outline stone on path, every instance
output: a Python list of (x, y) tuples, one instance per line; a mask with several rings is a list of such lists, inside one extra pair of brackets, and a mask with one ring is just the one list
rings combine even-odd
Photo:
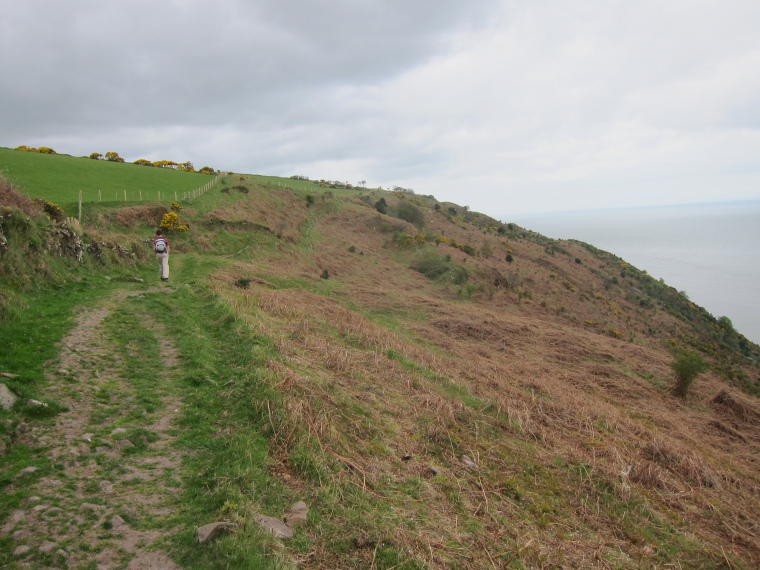
[(7, 410), (11, 409), (18, 398), (5, 384), (0, 384), (0, 407), (1, 407)]
[(18, 547), (13, 552), (14, 556), (21, 556), (25, 554), (32, 549), (31, 548), (31, 547), (24, 545), (22, 545)]
[(111, 482), (103, 480), (104, 481), (100, 481), (99, 486), (101, 493), (106, 494), (111, 494), (113, 491), (113, 487)]
[(302, 501), (298, 501), (288, 509), (284, 518), (284, 522), (289, 528), (293, 529), (307, 523), (308, 506)]
[(117, 529), (125, 525), (125, 522), (123, 518), (118, 515), (114, 515), (111, 519), (110, 521), (113, 529)]
[(255, 521), (265, 530), (269, 530), (276, 538), (288, 539), (293, 537), (293, 530), (277, 518), (261, 515), (257, 515)]
[(41, 552), (49, 552), (53, 550), (53, 549), (57, 547), (57, 544), (53, 542), (45, 541), (37, 548)]
[(18, 478), (31, 474), (37, 471), (38, 469), (39, 468), (33, 466), (29, 466), (19, 471), (16, 476)]
[(216, 522), (214, 523), (210, 523), (197, 529), (197, 534), (198, 542), (202, 544), (211, 541), (220, 535), (222, 531), (232, 529), (238, 527), (234, 523), (220, 522)]
[(117, 442), (118, 446), (123, 449), (128, 448), (134, 448), (135, 446), (132, 442), (127, 439), (122, 439)]
[(0, 377), (11, 379), (17, 378), (18, 376), (17, 374), (5, 373), (0, 373)]

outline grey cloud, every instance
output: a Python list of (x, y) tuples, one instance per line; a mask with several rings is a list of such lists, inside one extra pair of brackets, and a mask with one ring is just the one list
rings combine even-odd
[(170, 124), (197, 121), (203, 125), (225, 120), (254, 121), (260, 114), (277, 112), (284, 103), (309, 95), (308, 90), (329, 88), (337, 84), (371, 82), (398, 72), (437, 53), (446, 34), (484, 19), (490, 3), (473, 7), (464, 0), (428, 2), (225, 1), (216, 3), (188, 2), (43, 3), (34, 1), (11, 7), (4, 15), (2, 67), (17, 79), (3, 88), (2, 97), (15, 112), (2, 118), (17, 126), (37, 120), (53, 126), (64, 115), (73, 125), (91, 123), (108, 125), (118, 121)]
[(601, 0), (536, 0), (531, 2), (448, 0), (221, 1), (211, 4), (197, 0), (88, 2), (7, 2), (0, 20), (0, 65), (5, 81), (0, 82), (1, 145), (44, 144), (73, 154), (116, 149), (127, 158), (172, 158), (241, 171), (367, 180), (372, 184), (398, 184), (438, 196), (464, 194), (472, 207), (497, 208), (494, 201), (523, 204), (523, 210), (584, 206), (584, 198), (594, 207), (683, 198), (682, 185), (700, 189), (699, 199), (712, 199), (720, 193), (702, 179), (746, 197), (748, 172), (756, 171), (760, 148), (760, 83), (755, 72), (760, 61), (760, 5), (755, 0), (612, 3)]

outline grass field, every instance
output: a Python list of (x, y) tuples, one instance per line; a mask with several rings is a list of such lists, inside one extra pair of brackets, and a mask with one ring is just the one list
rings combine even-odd
[(207, 183), (212, 177), (200, 174), (122, 163), (94, 160), (64, 155), (51, 155), (0, 148), (0, 173), (30, 197), (41, 198), (59, 204), (68, 204), (77, 201), (81, 189), (84, 202), (122, 202), (129, 201), (170, 200), (181, 199), (184, 193), (193, 191)]

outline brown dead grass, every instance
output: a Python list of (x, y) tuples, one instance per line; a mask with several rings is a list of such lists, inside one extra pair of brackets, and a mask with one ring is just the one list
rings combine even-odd
[(6, 179), (0, 174), (0, 206), (17, 209), (21, 211), (26, 215), (30, 217), (35, 217), (43, 214), (42, 209), (30, 199), (22, 194)]
[[(511, 248), (517, 260), (510, 266), (499, 253), (486, 263), (504, 273), (519, 270), (522, 286), (529, 281), (534, 299), (518, 301), (512, 289), (480, 290), (471, 302), (458, 301), (452, 287), (436, 285), (407, 267), (414, 251), (399, 251), (378, 224), (377, 213), (363, 206), (348, 214), (326, 208), (311, 213), (313, 253), (284, 248), (269, 258), (217, 274), (217, 291), (255, 332), (272, 339), (282, 359), (267, 365), (273, 381), (286, 395), (285, 414), (273, 440), (273, 456), (288, 484), (302, 494), (319, 491), (289, 467), (289, 451), (303, 436), (319, 444), (325, 464), (338, 465), (336, 485), (351, 485), (371, 500), (393, 504), (400, 518), (413, 517), (415, 527), (360, 525), (354, 532), (355, 557), (371, 565), (381, 527), (389, 543), (439, 569), (456, 566), (493, 568), (516, 556), (528, 567), (603, 567), (612, 560), (625, 567), (651, 567), (660, 544), (646, 542), (640, 529), (628, 527), (613, 505), (641, 500), (651, 514), (638, 527), (661, 519), (697, 538), (699, 559), (723, 565), (727, 556), (750, 567), (760, 561), (760, 492), (758, 404), (736, 393), (710, 372), (699, 377), (687, 402), (674, 399), (669, 392), (671, 358), (663, 341), (683, 328), (666, 312), (629, 305), (621, 292), (606, 291), (586, 265), (593, 261), (580, 247), (568, 256), (547, 256), (541, 247), (526, 241), (510, 241), (442, 223), (431, 210), (429, 228), (468, 244), (491, 239), (493, 250)], [(298, 278), (305, 287), (276, 290), (267, 285), (241, 289), (233, 284), (245, 274)], [(321, 530), (309, 533), (318, 556), (303, 564), (308, 568), (340, 567)], [(446, 246), (438, 247), (475, 273), (484, 262)], [(340, 283), (329, 295), (312, 292), (324, 268)], [(461, 463), (465, 454), (480, 467), (472, 472)], [(416, 495), (404, 495), (404, 485), (420, 485)], [(623, 332), (620, 340), (606, 334), (611, 327)], [(564, 278), (576, 285), (573, 293), (561, 284)], [(431, 479), (430, 466), (440, 471)]]
[(164, 206), (156, 204), (145, 205), (122, 208), (114, 211), (110, 214), (110, 221), (120, 226), (132, 226), (138, 223), (143, 223), (157, 227), (160, 223), (164, 213), (168, 212), (168, 209)]

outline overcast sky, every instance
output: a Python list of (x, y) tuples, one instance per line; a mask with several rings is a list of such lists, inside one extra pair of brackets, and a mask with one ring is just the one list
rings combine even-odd
[(512, 213), (760, 199), (760, 1), (754, 0), (356, 0), (115, 0), (107, 1), (0, 0), (0, 146), (48, 146), (70, 155), (115, 151), (128, 161), (166, 159), (239, 172), (287, 176), (295, 174), (386, 187), (398, 185), (505, 219)]

